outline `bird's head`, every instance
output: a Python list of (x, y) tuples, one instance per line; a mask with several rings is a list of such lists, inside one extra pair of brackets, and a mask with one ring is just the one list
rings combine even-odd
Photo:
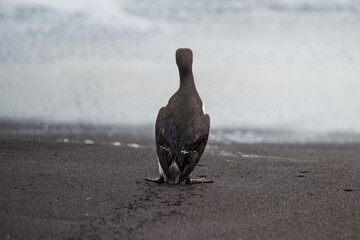
[(190, 71), (192, 68), (193, 58), (193, 54), (191, 49), (187, 48), (179, 48), (176, 52), (176, 62), (178, 66), (180, 72), (186, 71)]

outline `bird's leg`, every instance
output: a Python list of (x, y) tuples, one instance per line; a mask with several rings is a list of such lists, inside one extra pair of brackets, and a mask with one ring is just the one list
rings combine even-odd
[(159, 183), (159, 184), (164, 183), (164, 178), (165, 177), (161, 176), (158, 178), (147, 178), (144, 180), (149, 181)]
[(190, 177), (186, 179), (185, 184), (189, 184), (204, 183), (213, 183), (213, 181), (211, 180), (203, 179), (205, 178), (191, 179)]

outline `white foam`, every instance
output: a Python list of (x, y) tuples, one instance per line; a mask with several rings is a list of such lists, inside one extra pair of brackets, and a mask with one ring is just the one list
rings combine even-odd
[(69, 139), (65, 138), (63, 139), (57, 139), (56, 142), (61, 143), (69, 143), (70, 142)]
[(233, 153), (229, 151), (221, 150), (222, 151), (218, 152), (218, 155), (223, 156), (234, 156), (234, 154)]
[(121, 146), (121, 143), (119, 142), (111, 142), (111, 145), (116, 146)]
[(86, 144), (87, 144), (91, 145), (95, 143), (95, 141), (88, 139), (87, 139), (83, 142)]
[(241, 154), (241, 157), (250, 158), (262, 158), (263, 156), (251, 154)]
[(140, 148), (140, 145), (135, 143), (130, 143), (132, 144), (127, 144), (128, 147), (136, 148)]

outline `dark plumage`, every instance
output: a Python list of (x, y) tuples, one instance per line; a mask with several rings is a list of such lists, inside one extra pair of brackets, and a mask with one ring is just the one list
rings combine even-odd
[(209, 115), (205, 114), (203, 110), (203, 104), (195, 85), (192, 70), (192, 63), (193, 57), (191, 49), (178, 49), (176, 52), (176, 62), (179, 68), (180, 80), (180, 86), (177, 92), (171, 97), (166, 106), (161, 108), (158, 114), (155, 128), (156, 146), (159, 163), (160, 178), (146, 180), (162, 183), (164, 181), (171, 184), (178, 184), (184, 181), (187, 183), (195, 183), (202, 182), (207, 183), (213, 181), (202, 179), (190, 179), (190, 175), (198, 163), (204, 151), (208, 139), (210, 124), (210, 120)]

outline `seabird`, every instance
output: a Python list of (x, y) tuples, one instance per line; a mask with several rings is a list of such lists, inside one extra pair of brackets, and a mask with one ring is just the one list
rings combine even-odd
[(179, 184), (184, 181), (186, 184), (195, 183), (210, 183), (214, 181), (202, 179), (191, 179), (190, 175), (198, 163), (205, 149), (209, 135), (210, 123), (210, 116), (204, 112), (204, 106), (196, 88), (192, 71), (193, 55), (191, 49), (185, 48), (181, 48), (176, 51), (176, 62), (179, 70), (180, 78), (180, 86), (177, 92), (171, 97), (166, 106), (161, 108), (158, 114), (155, 129), (155, 135), (160, 177), (155, 179), (147, 178), (146, 180), (159, 183)]

